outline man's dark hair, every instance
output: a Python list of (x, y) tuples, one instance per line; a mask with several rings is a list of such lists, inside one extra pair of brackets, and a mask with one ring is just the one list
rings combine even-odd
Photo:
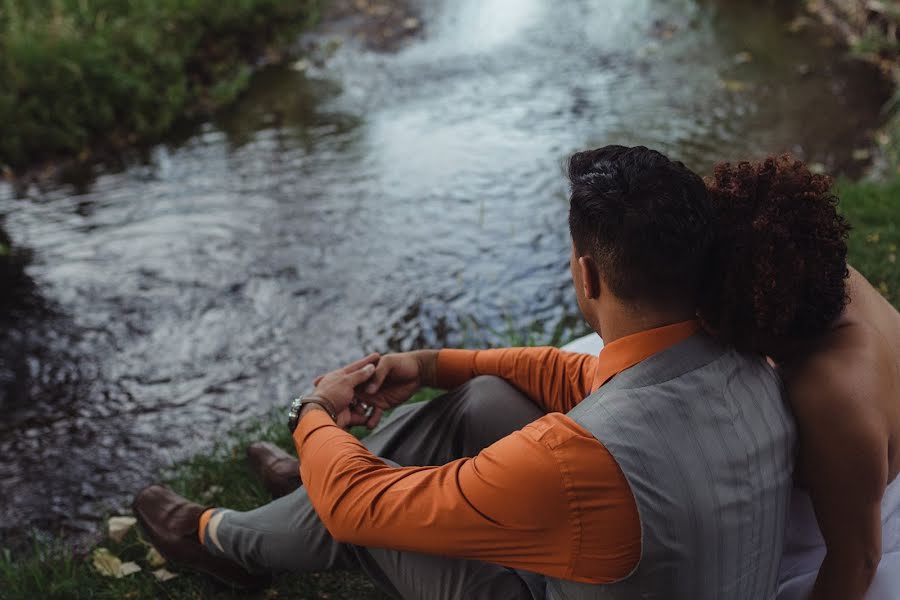
[(702, 282), (705, 263), (712, 240), (712, 207), (704, 181), (684, 165), (646, 147), (626, 147), (613, 145), (574, 154), (569, 160), (568, 173), (571, 188), (569, 222), (573, 242), (577, 252), (593, 257), (606, 284), (615, 296), (626, 302), (656, 306), (695, 304)]

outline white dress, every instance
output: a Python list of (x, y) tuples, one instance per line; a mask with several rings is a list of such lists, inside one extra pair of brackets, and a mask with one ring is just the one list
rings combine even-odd
[[(811, 590), (825, 553), (824, 541), (819, 530), (809, 496), (803, 489), (795, 488), (788, 515), (785, 548), (781, 562), (777, 600), (806, 600)], [(900, 476), (887, 487), (882, 504), (882, 557), (874, 582), (865, 596), (865, 600), (900, 600)], [(604, 343), (597, 334), (589, 334), (566, 345), (561, 349), (573, 352), (598, 355)]]

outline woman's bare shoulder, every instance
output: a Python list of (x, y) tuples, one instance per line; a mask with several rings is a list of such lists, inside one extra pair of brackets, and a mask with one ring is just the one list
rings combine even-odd
[(878, 413), (877, 399), (881, 367), (880, 353), (877, 341), (866, 331), (864, 326), (853, 324), (837, 328), (822, 340), (819, 346), (800, 361), (783, 371), (789, 401), (798, 417), (805, 413), (811, 416), (825, 412), (850, 411), (862, 417), (871, 412)]

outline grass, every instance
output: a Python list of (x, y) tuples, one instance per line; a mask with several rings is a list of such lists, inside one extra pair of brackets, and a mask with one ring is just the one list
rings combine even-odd
[(135, 143), (156, 141), (181, 120), (201, 117), (230, 102), (244, 89), (255, 62), (274, 49), (283, 49), (318, 18), (320, 0), (0, 0), (0, 123), (14, 123), (0, 135), (0, 165), (19, 169), (49, 158), (88, 157), (97, 146), (118, 149)]
[(900, 308), (900, 266), (897, 261), (900, 244), (900, 175), (883, 182), (839, 182), (838, 189), (842, 209), (854, 227), (850, 239), (850, 262), (896, 307)]
[[(133, 561), (141, 566), (141, 572), (118, 579), (100, 575), (93, 566), (91, 556), (78, 553), (56, 541), (36, 540), (31, 550), (18, 557), (6, 548), (0, 555), (0, 600), (36, 599), (65, 600), (81, 598), (147, 600), (161, 598), (196, 599), (273, 599), (298, 600), (326, 598), (385, 599), (366, 576), (356, 572), (336, 572), (287, 575), (277, 578), (270, 588), (254, 593), (233, 591), (202, 576), (186, 573), (166, 582), (160, 582), (151, 574), (155, 568), (148, 561), (149, 546), (135, 526), (119, 544), (107, 539), (97, 546), (106, 548), (124, 562)], [(252, 441), (266, 439), (293, 453), (293, 443), (282, 420), (274, 417), (266, 424), (259, 424), (233, 436), (209, 453), (197, 455), (164, 475), (163, 480), (178, 493), (204, 504), (242, 510), (254, 508), (268, 502), (270, 498), (257, 481), (245, 462), (245, 448)], [(438, 395), (440, 390), (422, 389), (409, 402), (426, 401)], [(355, 428), (352, 433), (364, 438), (365, 428)]]

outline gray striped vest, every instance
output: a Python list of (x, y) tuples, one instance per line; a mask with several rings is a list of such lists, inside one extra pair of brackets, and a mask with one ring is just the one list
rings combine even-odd
[(764, 600), (774, 597), (792, 480), (795, 434), (793, 419), (783, 399), (780, 378), (761, 357), (745, 355), (722, 346), (702, 332), (622, 372), (568, 413), (603, 443), (620, 465), (636, 499), (642, 530), (642, 553), (636, 569), (623, 580), (605, 585), (593, 585), (549, 578), (547, 594), (551, 600), (611, 599), (646, 600)]

